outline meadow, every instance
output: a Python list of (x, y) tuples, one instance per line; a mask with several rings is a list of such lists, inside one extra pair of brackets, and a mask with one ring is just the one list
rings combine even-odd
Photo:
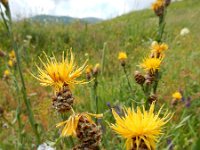
[[(63, 127), (55, 127), (59, 123), (68, 119), (74, 112), (79, 113), (89, 112), (95, 114), (104, 114), (91, 118), (95, 121), (91, 123), (100, 126), (95, 132), (101, 132), (102, 137), (100, 141), (97, 149), (106, 150), (121, 150), (125, 149), (125, 139), (116, 133), (111, 127), (111, 123), (115, 124), (117, 119), (113, 115), (113, 109), (120, 117), (124, 116), (123, 107), (142, 107), (144, 104), (147, 111), (150, 108), (151, 104), (155, 104), (155, 113), (163, 106), (159, 116), (165, 117), (167, 109), (171, 114), (171, 118), (164, 126), (161, 134), (156, 143), (156, 149), (161, 150), (200, 150), (200, 144), (200, 43), (200, 0), (184, 0), (171, 3), (166, 9), (164, 13), (164, 22), (159, 23), (161, 16), (157, 16), (152, 9), (147, 9), (133, 12), (108, 20), (103, 21), (95, 24), (90, 24), (77, 21), (70, 24), (33, 22), (27, 19), (16, 22), (5, 22), (3, 18), (0, 21), (0, 77), (0, 150), (25, 149), (37, 149), (39, 145), (44, 144), (47, 148), (47, 145), (58, 150), (66, 149), (70, 149), (80, 143), (79, 139), (75, 136), (65, 136), (62, 131)], [(65, 58), (70, 60), (70, 51), (75, 55), (74, 64), (80, 67), (84, 66), (78, 71), (82, 72), (79, 81), (85, 84), (75, 84), (75, 79), (78, 72), (69, 84), (69, 89), (66, 90), (73, 100), (73, 112), (71, 107), (69, 108), (71, 112), (64, 112), (54, 105), (57, 105), (55, 96), (65, 91), (59, 90), (60, 83), (56, 84), (56, 88), (41, 86), (41, 82), (36, 79), (39, 75), (38, 67), (43, 69), (45, 65), (42, 62), (46, 63), (46, 56), (54, 63), (62, 61), (63, 52), (69, 55)], [(149, 56), (158, 59), (162, 59), (162, 63), (156, 70), (154, 80), (145, 76), (145, 69), (141, 68), (141, 63), (148, 57), (152, 50), (154, 41), (158, 41), (158, 43), (166, 43), (168, 48), (164, 53), (161, 58), (157, 56)], [(137, 78), (145, 79), (144, 83), (140, 83)], [(179, 97), (174, 96), (174, 93), (180, 93)], [(87, 66), (82, 65), (87, 60)], [(148, 78), (150, 84), (146, 83)], [(118, 53), (123, 52), (119, 57)], [(152, 81), (154, 86), (150, 86)], [(152, 87), (153, 94), (150, 92)], [(160, 37), (160, 31), (163, 35)], [(157, 102), (148, 102), (151, 100)]]

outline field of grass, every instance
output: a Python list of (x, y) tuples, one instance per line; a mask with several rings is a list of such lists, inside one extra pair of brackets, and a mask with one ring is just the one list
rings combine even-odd
[[(75, 100), (73, 108), (76, 112), (87, 112), (96, 113), (96, 95), (98, 99), (98, 113), (103, 113), (103, 118), (99, 121), (102, 128), (102, 140), (100, 145), (100, 149), (104, 150), (118, 150), (125, 149), (123, 139), (110, 129), (109, 123), (115, 123), (110, 107), (120, 108), (133, 106), (141, 106), (146, 99), (140, 85), (135, 82), (134, 73), (137, 70), (142, 71), (139, 66), (143, 59), (149, 55), (151, 43), (155, 40), (158, 28), (158, 18), (151, 9), (146, 10), (137, 11), (109, 20), (104, 21), (96, 24), (86, 24), (79, 22), (75, 22), (69, 25), (56, 23), (57, 24), (47, 24), (25, 20), (18, 22), (13, 22), (13, 38), (17, 44), (22, 72), (26, 86), (28, 100), (31, 104), (33, 114), (40, 137), (40, 144), (47, 143), (57, 149), (69, 149), (78, 142), (76, 138), (60, 138), (60, 133), (62, 128), (56, 128), (56, 124), (62, 121), (59, 113), (52, 108), (52, 98), (54, 93), (51, 87), (44, 87), (40, 85), (38, 80), (34, 78), (31, 74), (38, 75), (36, 64), (42, 68), (39, 56), (43, 61), (45, 57), (44, 52), (50, 57), (53, 53), (58, 60), (61, 59), (62, 54), (71, 48), (75, 56), (75, 63), (80, 66), (88, 59), (88, 65), (100, 64), (100, 71), (96, 79), (87, 84), (77, 85), (71, 89)], [(165, 127), (156, 146), (158, 150), (200, 150), (200, 47), (200, 0), (184, 0), (182, 1), (173, 3), (168, 7), (166, 17), (166, 24), (163, 36), (163, 41), (168, 44), (169, 48), (166, 52), (161, 68), (162, 76), (158, 84), (156, 110), (158, 110), (164, 104), (163, 110), (167, 109), (174, 114), (172, 118)], [(0, 114), (0, 150), (25, 149), (36, 149), (37, 145), (37, 141), (29, 120), (29, 112), (23, 98), (23, 88), (17, 66), (8, 67), (9, 56), (0, 57), (0, 75), (2, 79), (0, 81), (0, 106), (4, 111), (3, 115)], [(12, 41), (4, 25), (3, 21), (0, 20), (0, 49), (9, 54), (13, 48)], [(128, 57), (126, 64), (126, 75), (118, 59), (118, 53), (122, 51), (126, 52)], [(183, 98), (176, 106), (172, 105), (172, 94), (176, 91), (181, 91)], [(180, 31), (184, 28), (188, 28), (191, 32), (184, 36), (180, 36)], [(10, 70), (11, 74), (8, 79), (3, 78), (3, 74), (6, 69)], [(20, 114), (22, 125), (19, 129), (18, 114)], [(86, 79), (85, 73), (83, 73), (81, 78)], [(98, 83), (95, 91), (95, 82)], [(128, 77), (130, 82), (126, 82)], [(22, 139), (19, 138), (21, 134)]]

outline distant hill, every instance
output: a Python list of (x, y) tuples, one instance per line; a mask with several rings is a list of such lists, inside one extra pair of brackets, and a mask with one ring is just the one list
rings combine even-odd
[(29, 18), (33, 21), (46, 22), (55, 22), (67, 24), (71, 23), (75, 21), (80, 20), (82, 22), (91, 23), (89, 24), (97, 23), (103, 21), (102, 19), (97, 18), (93, 17), (81, 18), (75, 18), (68, 16), (60, 16), (44, 15), (39, 15)]

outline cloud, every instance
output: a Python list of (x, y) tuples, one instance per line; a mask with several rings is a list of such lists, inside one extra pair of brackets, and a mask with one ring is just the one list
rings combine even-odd
[(15, 18), (22, 17), (26, 17), (41, 14), (57, 15), (64, 16), (69, 16), (81, 18), (86, 17), (92, 17), (103, 18), (105, 19), (114, 17), (130, 11), (145, 8), (150, 6), (150, 4), (155, 0), (17, 0), (19, 1), (14, 0), (10, 0), (11, 10), (12, 14)]

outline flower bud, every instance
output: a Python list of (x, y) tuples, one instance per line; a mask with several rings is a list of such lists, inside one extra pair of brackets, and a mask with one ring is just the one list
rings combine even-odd
[(145, 81), (145, 77), (138, 71), (135, 71), (134, 76), (136, 83), (141, 84), (139, 85), (143, 85)]

